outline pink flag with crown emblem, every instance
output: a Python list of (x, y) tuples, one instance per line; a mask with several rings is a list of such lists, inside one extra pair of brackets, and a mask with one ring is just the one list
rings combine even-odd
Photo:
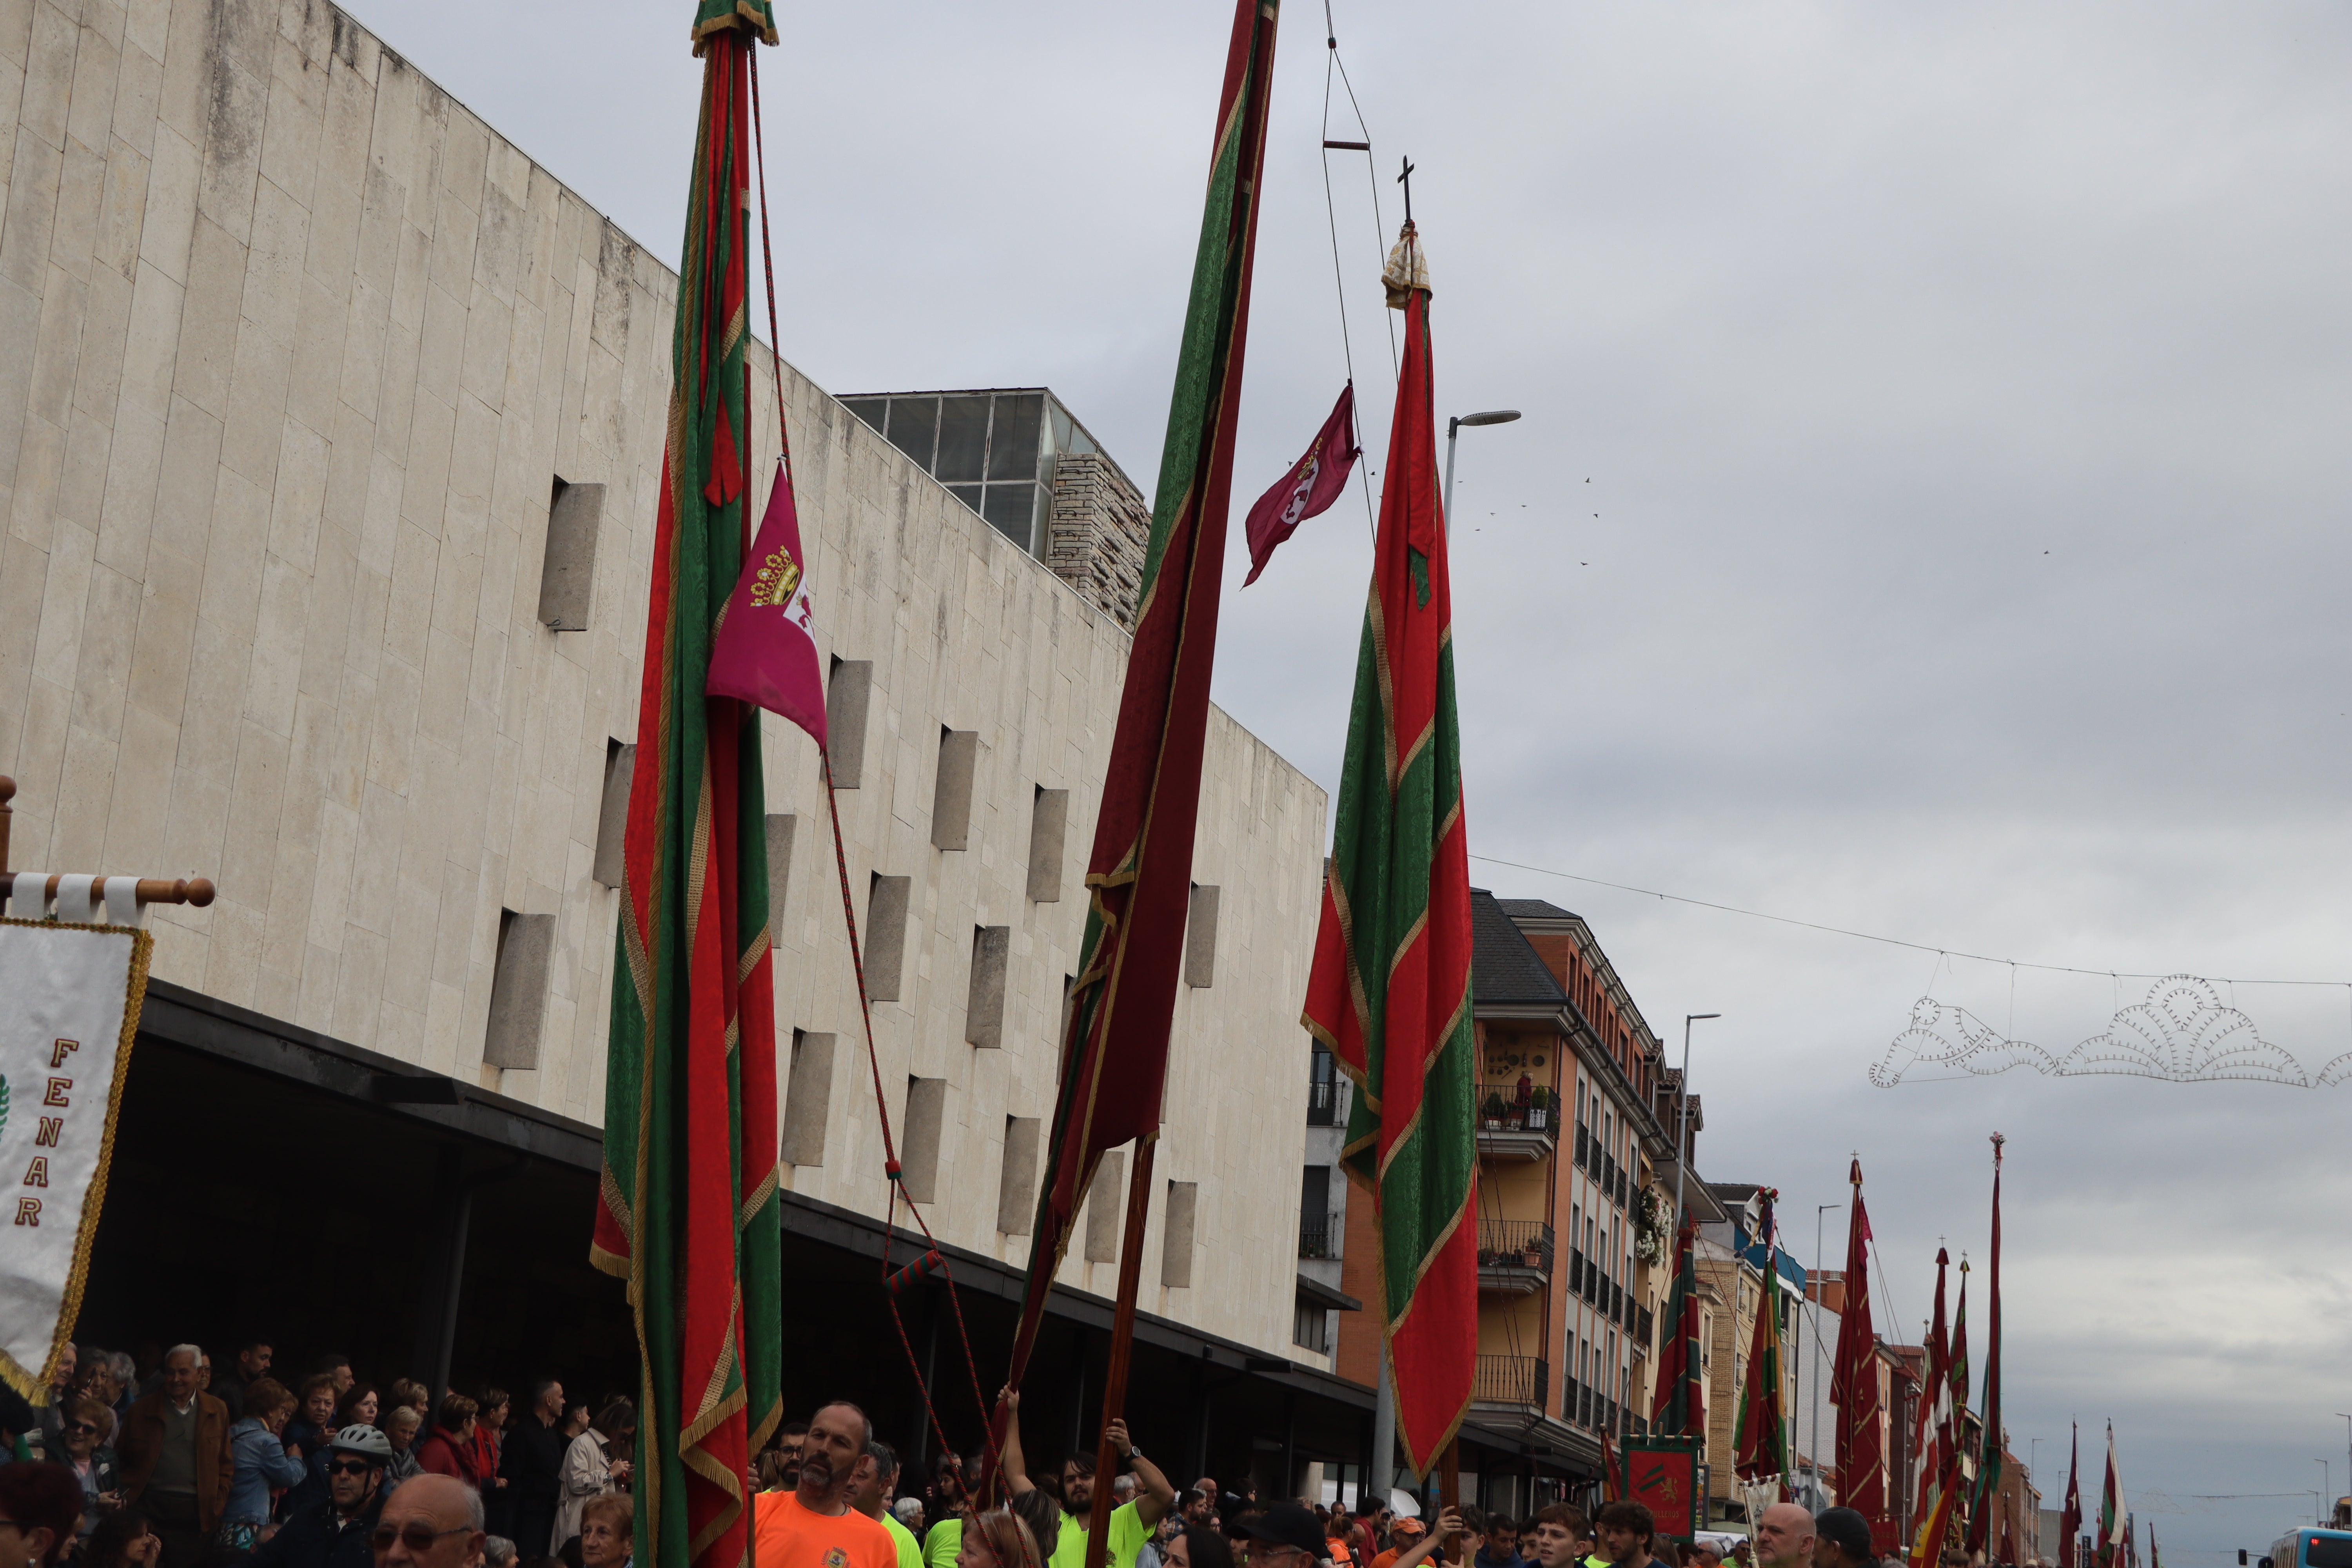
[(826, 716), (803, 552), (788, 473), (780, 470), (743, 574), (730, 595), (715, 634), (705, 692), (745, 700), (796, 722), (823, 746), (826, 737)]
[(1328, 509), (1342, 492), (1360, 451), (1354, 437), (1352, 384), (1349, 381), (1315, 441), (1281, 480), (1262, 496), (1246, 516), (1245, 533), (1252, 558), (1252, 569), (1243, 586), (1256, 581), (1278, 544), (1286, 540), (1300, 523)]

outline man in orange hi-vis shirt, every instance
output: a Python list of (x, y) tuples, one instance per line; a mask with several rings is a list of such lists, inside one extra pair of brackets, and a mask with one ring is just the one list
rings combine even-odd
[(812, 1416), (801, 1456), (799, 1483), (795, 1491), (760, 1493), (755, 1498), (755, 1552), (760, 1568), (897, 1568), (897, 1546), (883, 1525), (849, 1507), (850, 1480), (871, 1439), (870, 1421), (857, 1405), (836, 1402), (823, 1406)]

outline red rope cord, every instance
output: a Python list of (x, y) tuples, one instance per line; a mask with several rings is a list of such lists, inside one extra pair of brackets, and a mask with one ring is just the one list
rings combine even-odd
[[(896, 1209), (904, 1191), (878, 1060), (836, 793), (827, 748), (820, 745), (820, 756), (846, 929), (879, 1124), (884, 1144), (888, 1194), (881, 1262), (885, 1300), (930, 1427), (944, 1451), (951, 1448), (924, 1379), (894, 1292), (888, 1289), (896, 1232)], [(951, 1268), (913, 1199), (906, 1204), (931, 1255), (937, 1257), (977, 1409), (981, 1412), (992, 1474), (1000, 1467), (997, 1446)], [(764, 278), (772, 335), (781, 340), (774, 281), (772, 243), (764, 173), (764, 141), (756, 47), (747, 47), (759, 190)], [(771, 344), (779, 423), (781, 474), (777, 482), (791, 485), (792, 472), (779, 342)]]

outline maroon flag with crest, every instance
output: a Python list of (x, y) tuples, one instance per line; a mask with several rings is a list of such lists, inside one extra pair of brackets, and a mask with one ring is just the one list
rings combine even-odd
[(1349, 381), (1313, 443), (1287, 473), (1259, 499), (1247, 516), (1245, 531), (1253, 564), (1244, 586), (1257, 580), (1276, 547), (1288, 538), (1301, 522), (1326, 510), (1343, 491), (1360, 451), (1355, 436), (1352, 384)]

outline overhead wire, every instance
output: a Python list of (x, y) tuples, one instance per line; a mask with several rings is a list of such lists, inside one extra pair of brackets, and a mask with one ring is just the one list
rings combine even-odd
[[(1474, 853), (1467, 858), (1495, 865), (1655, 899), (1937, 955), (1939, 959), (1961, 958), (1981, 963), (2043, 972), (2109, 978), (2160, 979), (2189, 972), (2178, 969), (2143, 972), (2101, 967), (2070, 966), (1984, 954), (1754, 910)], [(2352, 980), (2328, 979), (2201, 976), (2218, 983), (2278, 986), (2352, 987)]]
[[(880, 1260), (884, 1299), (931, 1430), (946, 1452), (952, 1448), (938, 1413), (898, 1302), (898, 1291), (934, 1269), (940, 1275), (982, 1427), (992, 1474), (999, 1468), (996, 1437), (950, 1266), (913, 1198), (905, 1193), (879, 1066), (829, 749), (820, 742), (819, 759), (828, 807), (852, 965), (859, 1001), (885, 1156), (885, 1173), (888, 1196)], [(774, 342), (771, 344), (781, 446), (778, 484), (793, 483), (781, 367), (781, 343), (764, 170), (764, 134), (761, 118), (757, 46), (747, 48), (768, 313)], [(924, 1250), (913, 1263), (894, 1269), (898, 1207), (901, 1198), (923, 1237)]]
[[(1339, 56), (1329, 0), (1325, 0), (1327, 28), (1327, 71), (1321, 126), (1321, 163), (1327, 202), (1327, 220), (1331, 240), (1339, 316), (1349, 384), (1353, 386), (1352, 342), (1347, 316), (1345, 278), (1336, 225), (1336, 205), (1332, 190), (1328, 160), (1331, 149), (1328, 132), (1332, 79), (1335, 67), (1343, 83), (1347, 80)], [(1377, 523), (1367, 468), (1359, 460), (1358, 470), (1367, 513), (1368, 530), (1377, 541)], [(1349, 84), (1347, 90), (1363, 141), (1368, 171), (1371, 168), (1370, 136)], [(1377, 177), (1372, 182), (1375, 203), (1376, 254), (1380, 237)], [(1395, 356), (1392, 322), (1390, 327), (1392, 362)], [(1360, 447), (1360, 423), (1355, 445)]]

